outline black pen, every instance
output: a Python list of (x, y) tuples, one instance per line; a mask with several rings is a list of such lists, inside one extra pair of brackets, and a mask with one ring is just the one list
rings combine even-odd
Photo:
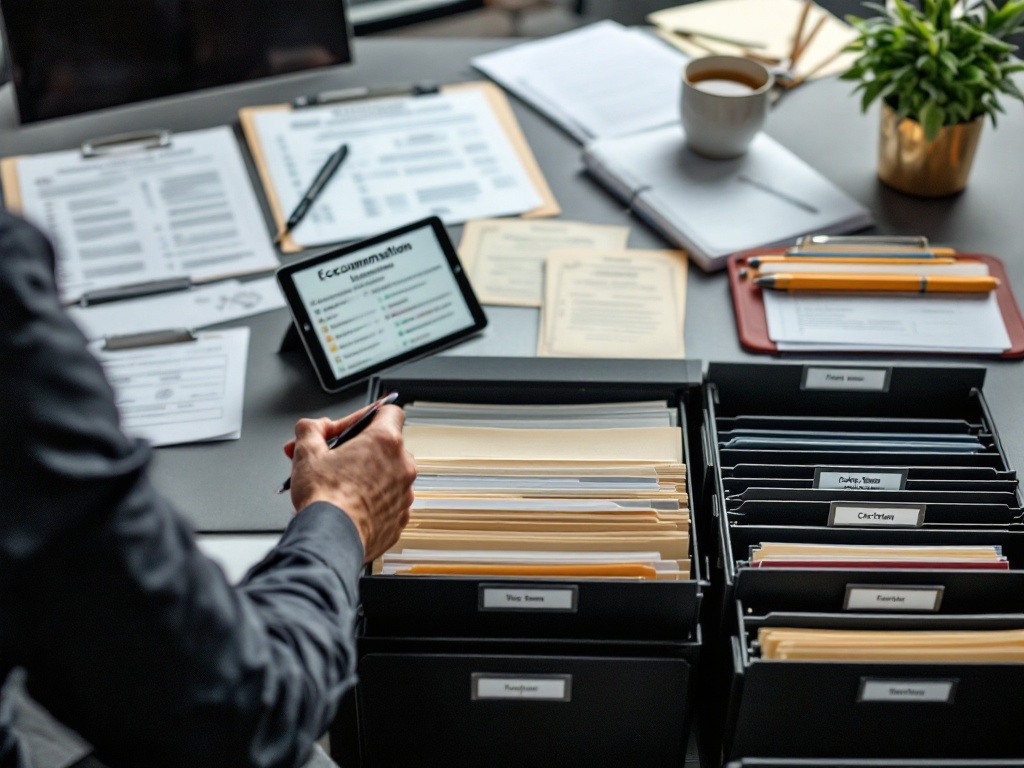
[[(327, 441), (327, 449), (334, 449), (356, 437), (368, 427), (381, 407), (392, 404), (398, 399), (398, 393), (394, 392), (373, 403), (366, 412), (360, 418), (341, 433)], [(283, 494), (291, 488), (291, 477), (288, 476), (276, 493)]]
[(319, 195), (346, 158), (349, 150), (347, 144), (342, 144), (336, 151), (329, 156), (300, 201), (275, 239), (274, 244), (279, 245), (283, 239), (305, 216)]

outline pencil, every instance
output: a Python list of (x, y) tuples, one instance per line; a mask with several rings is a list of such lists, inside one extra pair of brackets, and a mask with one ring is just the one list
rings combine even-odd
[(800, 46), (804, 28), (810, 9), (813, 4), (813, 0), (806, 0), (800, 14), (788, 57), (789, 61), (789, 69), (792, 69), (793, 63)]
[(773, 275), (755, 278), (754, 284), (764, 289), (794, 291), (881, 292), (930, 293), (987, 293), (998, 287), (999, 279), (989, 276), (927, 276), (911, 274), (900, 275), (845, 274), (837, 273), (781, 273)]

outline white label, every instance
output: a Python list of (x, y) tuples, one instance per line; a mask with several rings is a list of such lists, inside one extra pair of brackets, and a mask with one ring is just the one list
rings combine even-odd
[(923, 524), (926, 504), (893, 506), (882, 504), (851, 504), (832, 501), (828, 523), (829, 526), (885, 527), (919, 527)]
[(859, 368), (827, 368), (805, 367), (802, 389), (884, 392), (888, 390), (891, 369)]
[(908, 470), (887, 471), (868, 469), (849, 470), (837, 469), (817, 469), (815, 475), (814, 488), (824, 490), (878, 490), (893, 491), (904, 490)]
[(880, 587), (869, 585), (848, 585), (844, 609), (852, 611), (872, 610), (891, 611), (925, 611), (934, 612), (939, 609), (944, 589), (942, 586), (926, 587)]
[(858, 698), (859, 702), (931, 702), (948, 703), (952, 700), (957, 680), (889, 680), (864, 678), (861, 682), (861, 686)]
[(471, 697), (475, 700), (524, 700), (571, 701), (571, 675), (555, 675), (538, 677), (494, 676), (482, 673), (473, 673), (472, 678), (473, 688)]
[(537, 589), (482, 586), (479, 604), (480, 610), (503, 610), (518, 611), (522, 610), (553, 611), (576, 611), (576, 588), (554, 589)]

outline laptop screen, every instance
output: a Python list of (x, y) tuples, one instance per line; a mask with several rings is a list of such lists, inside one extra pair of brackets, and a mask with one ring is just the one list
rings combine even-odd
[(0, 0), (14, 84), (22, 122), (42, 120), (210, 87), (351, 61), (350, 36), (343, 0)]

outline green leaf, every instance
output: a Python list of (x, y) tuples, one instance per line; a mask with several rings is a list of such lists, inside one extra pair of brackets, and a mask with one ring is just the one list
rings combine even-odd
[(920, 117), (919, 121), (924, 129), (926, 139), (930, 141), (935, 139), (944, 123), (946, 115), (943, 109), (932, 102), (926, 102), (920, 112)]

